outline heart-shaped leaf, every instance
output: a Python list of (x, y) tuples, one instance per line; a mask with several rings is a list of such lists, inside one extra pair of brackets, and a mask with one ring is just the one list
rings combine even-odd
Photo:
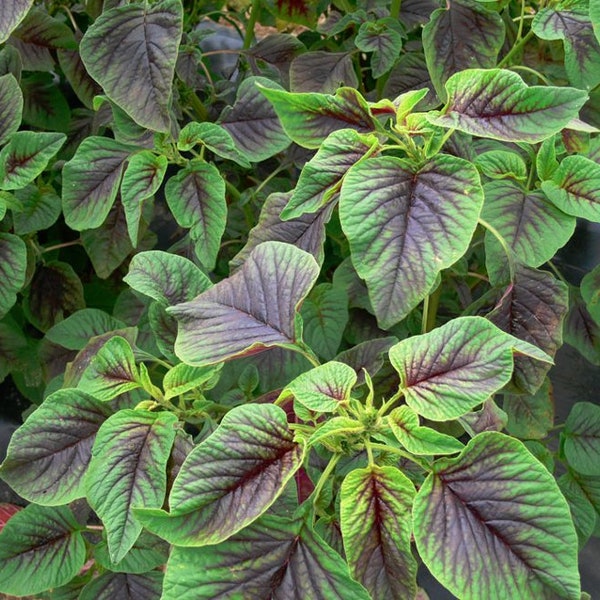
[(345, 561), (314, 532), (312, 528), (302, 520), (293, 520), (266, 514), (257, 523), (245, 528), (223, 543), (202, 548), (187, 548), (175, 547), (171, 553), (167, 566), (164, 585), (163, 600), (212, 600), (219, 597), (260, 598), (284, 598), (288, 600), (332, 600), (337, 599), (368, 600), (370, 597), (364, 588), (350, 577)]
[(295, 58), (290, 65), (290, 89), (295, 92), (305, 92), (334, 93), (340, 86), (357, 87), (358, 81), (352, 60), (352, 55), (348, 52), (338, 52), (310, 51)]
[(164, 573), (154, 570), (142, 574), (106, 572), (91, 580), (83, 589), (77, 600), (113, 600), (117, 598), (121, 600), (160, 600)]
[(293, 441), (293, 434), (288, 425), (286, 415), (283, 410), (273, 405), (252, 404), (234, 408), (226, 414), (217, 430), (191, 452), (184, 463), (173, 485), (169, 499), (170, 514), (160, 510), (139, 509), (134, 513), (145, 527), (174, 544), (184, 546), (202, 546), (221, 542), (253, 522), (270, 507), (302, 464), (303, 448)]
[(79, 49), (74, 50), (58, 49), (57, 54), (60, 67), (71, 87), (79, 99), (87, 109), (93, 110), (93, 98), (103, 93), (101, 87), (89, 76), (80, 56)]
[[(123, 109), (141, 126), (166, 133), (170, 130), (169, 106), (172, 94), (172, 84), (179, 45), (182, 34), (183, 8), (180, 0), (162, 0), (151, 5), (137, 3), (118, 7), (103, 12), (87, 30), (80, 44), (81, 57), (89, 74), (101, 85), (107, 96)], [(115, 55), (116, 47), (120, 51)]]
[(113, 562), (119, 562), (134, 544), (142, 530), (142, 526), (133, 516), (132, 507), (142, 506), (150, 508), (160, 507), (164, 501), (166, 489), (166, 465), (175, 436), (177, 417), (169, 412), (150, 413), (145, 411), (124, 409), (111, 416), (98, 431), (92, 452), (92, 458), (85, 479), (88, 501), (103, 522), (106, 530), (110, 557)]
[(354, 165), (345, 176), (340, 199), (340, 217), (343, 229), (350, 243), (353, 263), (359, 275), (366, 280), (371, 301), (380, 326), (386, 329), (404, 318), (430, 291), (440, 271), (451, 265), (465, 253), (475, 229), (483, 201), (483, 195), (478, 172), (473, 165), (460, 158), (440, 154), (420, 168), (405, 160), (390, 156), (371, 158)]
[(600, 407), (589, 402), (578, 402), (572, 408), (566, 421), (563, 433), (564, 439), (564, 453), (571, 467), (586, 476), (600, 476)]
[(547, 379), (534, 395), (522, 394), (516, 394), (504, 395), (503, 408), (509, 418), (505, 428), (511, 435), (524, 439), (541, 439), (547, 436), (554, 423), (554, 402), (549, 380)]
[[(28, 13), (33, 4), (33, 0), (11, 0), (11, 2), (3, 3), (2, 9), (0, 12), (0, 43), (4, 43)], [(0, 101), (0, 107), (2, 104)]]
[(0, 317), (3, 317), (13, 306), (16, 300), (16, 293), (21, 290), (25, 282), (27, 263), (27, 249), (25, 244), (20, 237), (7, 233), (0, 233)]
[(6, 143), (18, 129), (21, 123), (21, 119), (23, 110), (23, 96), (21, 90), (17, 81), (13, 75), (9, 73), (0, 77), (0, 144)]
[(392, 18), (366, 22), (361, 25), (355, 39), (355, 44), (362, 52), (372, 52), (370, 63), (372, 76), (376, 79), (389, 71), (398, 57), (402, 47), (402, 37), (401, 30), (398, 26), (398, 22)]
[(587, 94), (583, 91), (571, 88), (544, 86), (527, 86), (518, 74), (511, 71), (499, 69), (467, 69), (450, 77), (446, 83), (447, 103), (438, 116), (430, 115), (429, 120), (436, 125), (458, 129), (472, 135), (512, 142), (539, 142), (561, 130), (570, 121), (578, 116), (578, 112), (587, 99)]
[(415, 494), (414, 484), (397, 468), (389, 466), (355, 469), (346, 476), (341, 487), (340, 524), (347, 560), (352, 576), (366, 588), (373, 598), (401, 599), (414, 598), (416, 591), (416, 578), (417, 564), (411, 552), (411, 541), (412, 527), (411, 510)]
[(227, 279), (221, 281), (192, 301), (172, 307), (167, 311), (178, 319), (179, 327), (175, 351), (182, 361), (197, 366), (216, 363), (241, 355), (255, 353), (271, 346), (294, 346), (299, 337), (295, 325), (297, 308), (312, 287), (319, 273), (319, 267), (311, 255), (291, 245), (278, 242), (264, 242), (255, 248), (239, 270)]
[(401, 377), (400, 389), (404, 394), (407, 404), (419, 414), (431, 420), (442, 421), (456, 418), (465, 414), (499, 390), (510, 381), (513, 369), (513, 355), (514, 351), (523, 352), (539, 360), (551, 363), (551, 358), (536, 347), (506, 334), (489, 321), (481, 317), (459, 317), (428, 333), (403, 340), (389, 350), (390, 361)]
[(163, 381), (164, 392), (167, 399), (183, 394), (192, 389), (208, 390), (215, 386), (218, 379), (222, 365), (213, 365), (206, 367), (194, 367), (181, 363), (169, 369), (165, 375)]
[(5, 594), (19, 596), (36, 595), (51, 588), (56, 588), (70, 581), (81, 569), (86, 559), (86, 543), (81, 533), (82, 526), (78, 523), (70, 509), (66, 506), (54, 507), (50, 508), (31, 504), (11, 517), (0, 533), (0, 559), (2, 566), (0, 570), (0, 591)]
[(84, 496), (83, 477), (91, 457), (91, 449), (97, 432), (102, 423), (111, 415), (112, 409), (107, 405), (78, 390), (64, 389), (51, 395), (30, 415), (25, 423), (12, 436), (6, 459), (0, 469), (0, 475), (16, 492), (29, 501), (44, 505), (62, 505)]
[(561, 597), (576, 599), (580, 597), (579, 578), (577, 567), (577, 539), (568, 506), (551, 474), (526, 449), (519, 441), (496, 432), (485, 432), (472, 439), (462, 453), (455, 459), (439, 459), (416, 495), (413, 512), (415, 539), (420, 556), (437, 579), (455, 595), (466, 600), (479, 600), (483, 598), (545, 598), (557, 593)]

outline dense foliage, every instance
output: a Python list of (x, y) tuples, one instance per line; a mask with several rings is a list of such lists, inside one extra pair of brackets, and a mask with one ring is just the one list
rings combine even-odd
[(600, 365), (600, 267), (586, 274), (578, 287), (568, 284), (552, 259), (574, 234), (577, 218), (600, 223), (600, 0), (373, 0), (225, 2), (221, 0), (11, 0), (0, 4), (0, 379), (9, 378), (34, 405), (12, 440), (0, 475), (29, 505), (7, 519), (0, 536), (0, 593), (48, 598), (171, 600), (250, 598), (377, 600), (426, 598), (415, 579), (420, 562), (458, 599), (580, 599), (577, 553), (600, 528), (600, 406), (577, 402), (564, 424), (556, 424), (548, 371), (563, 339)]

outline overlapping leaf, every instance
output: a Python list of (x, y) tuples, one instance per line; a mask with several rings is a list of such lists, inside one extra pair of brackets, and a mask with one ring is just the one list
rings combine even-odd
[(433, 575), (455, 595), (466, 600), (478, 600), (482, 598), (543, 598), (556, 594), (562, 597), (576, 599), (580, 594), (577, 566), (577, 539), (568, 507), (552, 475), (526, 449), (520, 442), (497, 432), (489, 432), (475, 436), (457, 459), (439, 459), (417, 494), (413, 511), (415, 540), (420, 555)]
[(508, 414), (507, 430), (511, 435), (524, 439), (542, 439), (548, 434), (554, 423), (554, 404), (549, 380), (546, 380), (534, 395), (521, 394), (512, 394), (504, 396), (503, 409)]
[(600, 365), (600, 325), (596, 323), (592, 316), (589, 312), (579, 292), (576, 288), (570, 288), (569, 293), (569, 309), (564, 326), (564, 341), (575, 348), (590, 362), (595, 365)]
[(10, 2), (4, 3), (0, 15), (0, 44), (6, 41), (12, 32), (24, 18), (33, 4), (33, 0), (13, 0)]
[(480, 168), (483, 174), (492, 179), (498, 179), (511, 178), (524, 181), (527, 177), (527, 168), (525, 163), (521, 156), (515, 152), (511, 152), (502, 150), (495, 150), (486, 152), (477, 156), (475, 161), (476, 165)]
[(290, 65), (290, 89), (295, 92), (314, 92), (332, 94), (341, 86), (356, 87), (359, 82), (353, 65), (351, 53), (345, 52), (310, 51), (295, 58)]
[(83, 477), (91, 457), (91, 449), (98, 429), (113, 411), (109, 406), (78, 390), (67, 389), (57, 391), (46, 399), (29, 417), (26, 422), (13, 434), (6, 459), (0, 469), (0, 476), (22, 497), (42, 505), (61, 505), (84, 496)]
[(561, 130), (572, 119), (577, 117), (579, 110), (587, 99), (587, 94), (580, 90), (565, 87), (537, 86), (528, 87), (517, 73), (500, 69), (468, 69), (452, 76), (446, 83), (448, 99), (446, 105), (438, 115), (433, 114), (428, 117), (432, 123), (445, 127), (451, 127), (477, 136), (513, 142), (539, 142)]
[(398, 57), (402, 47), (402, 36), (401, 31), (396, 20), (391, 18), (363, 23), (360, 27), (355, 39), (356, 46), (363, 52), (372, 52), (370, 63), (372, 76), (376, 79), (389, 71)]
[(18, 206), (12, 207), (12, 211), (14, 228), (14, 232), (19, 235), (29, 234), (49, 228), (57, 221), (61, 213), (61, 199), (56, 193), (53, 187), (49, 185), (28, 185), (23, 188), (15, 191), (14, 194), (18, 202)]
[(221, 281), (192, 301), (174, 306), (167, 311), (179, 320), (179, 328), (175, 352), (186, 363), (197, 366), (217, 363), (236, 356), (254, 353), (272, 346), (292, 346), (299, 337), (295, 325), (297, 308), (311, 288), (319, 273), (319, 268), (311, 255), (291, 245), (278, 242), (264, 242), (255, 248), (239, 270), (227, 279)]
[(138, 509), (135, 514), (145, 527), (174, 544), (185, 546), (202, 546), (221, 542), (253, 522), (271, 506), (302, 463), (303, 449), (293, 441), (293, 433), (288, 427), (286, 415), (280, 408), (272, 405), (253, 404), (236, 407), (227, 413), (216, 431), (193, 450), (188, 456), (174, 482), (169, 499), (170, 514), (160, 510)]
[(81, 57), (89, 74), (101, 85), (108, 97), (123, 109), (141, 126), (158, 131), (168, 132), (170, 128), (169, 106), (172, 95), (172, 83), (179, 45), (182, 33), (183, 9), (180, 0), (162, 0), (157, 3), (150, 5), (136, 3), (115, 8), (103, 12), (87, 30), (80, 44)]
[[(571, 512), (575, 529), (576, 529), (581, 549), (593, 533), (595, 529), (598, 517), (594, 506), (588, 497), (586, 492), (580, 485), (578, 479), (580, 476), (575, 475), (571, 472), (565, 474), (558, 478), (557, 482), (562, 493), (568, 502)], [(599, 482), (600, 478), (593, 478)], [(589, 479), (581, 477), (584, 480)]]
[(428, 294), (440, 271), (457, 261), (466, 250), (476, 227), (483, 199), (479, 176), (474, 166), (462, 159), (447, 155), (438, 155), (419, 169), (409, 162), (393, 157), (377, 157), (360, 162), (349, 170), (342, 186), (340, 204), (340, 217), (343, 229), (350, 243), (353, 263), (359, 275), (366, 280), (371, 301), (381, 327), (389, 327), (401, 320)]
[(134, 518), (132, 508), (140, 506), (151, 508), (160, 507), (163, 503), (166, 490), (166, 466), (175, 434), (176, 415), (167, 412), (153, 413), (138, 410), (124, 409), (111, 416), (99, 430), (93, 448), (93, 454), (85, 480), (88, 501), (105, 525), (110, 556), (113, 562), (119, 562), (134, 544), (142, 529), (142, 525)]
[(599, 264), (584, 276), (580, 284), (580, 290), (581, 296), (591, 317), (600, 325), (600, 264)]
[(161, 571), (154, 570), (142, 574), (106, 572), (91, 580), (84, 588), (78, 598), (80, 600), (113, 600), (117, 597), (121, 600), (157, 600), (161, 599), (162, 585), (164, 575)]
[(23, 96), (21, 90), (17, 81), (13, 75), (9, 73), (0, 77), (0, 144), (4, 143), (17, 131), (20, 126), (23, 108)]
[(27, 252), (25, 244), (20, 237), (7, 233), (0, 233), (0, 317), (5, 315), (15, 303), (16, 299), (16, 293), (22, 288), (25, 283), (26, 270), (27, 264)]
[(566, 421), (563, 434), (564, 438), (564, 453), (571, 467), (586, 476), (600, 476), (600, 407), (589, 402), (578, 402), (572, 408)]

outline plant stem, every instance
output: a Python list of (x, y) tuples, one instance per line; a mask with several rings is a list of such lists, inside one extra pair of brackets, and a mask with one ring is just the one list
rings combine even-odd
[(411, 454), (393, 446), (389, 446), (384, 444), (374, 443), (371, 442), (371, 449), (396, 454), (407, 459), (416, 464), (428, 472), (430, 470), (430, 466), (425, 460)]
[(562, 274), (552, 261), (547, 261), (547, 263), (550, 268), (559, 280), (566, 284), (567, 286), (571, 285), (569, 283)]
[(380, 417), (386, 414), (391, 406), (397, 402), (403, 395), (403, 392), (399, 389), (395, 394), (380, 407), (378, 413)]
[(333, 472), (342, 455), (340, 454), (333, 454), (323, 473), (322, 473), (312, 494), (311, 494), (313, 498), (312, 503), (316, 511), (316, 505), (323, 488), (330, 476)]
[(498, 63), (497, 67), (500, 68), (504, 67), (513, 57), (516, 54), (523, 48), (534, 35), (533, 31), (529, 30), (527, 34), (515, 44), (502, 60)]
[(257, 20), (260, 9), (261, 0), (252, 0), (252, 5), (251, 5), (249, 18), (247, 23), (243, 43), (243, 49), (246, 50), (250, 48), (254, 37), (254, 30)]
[(424, 299), (423, 313), (421, 330), (423, 334), (430, 332), (434, 329), (441, 295), (441, 281), (436, 289)]
[(551, 81), (535, 69), (522, 65), (513, 65), (509, 68), (512, 70), (520, 70), (531, 73), (537, 77), (543, 82), (547, 85), (552, 85)]
[(313, 367), (317, 367), (321, 364), (317, 357), (309, 347), (301, 341), (299, 341), (293, 346), (288, 347), (297, 352), (306, 358), (313, 366)]
[(439, 145), (440, 150), (456, 130), (455, 129), (455, 128), (450, 128), (443, 137)]
[(400, 14), (401, 6), (401, 0), (393, 0), (391, 1), (390, 12), (390, 16), (394, 19), (398, 19)]
[(479, 218), (478, 221), (481, 225), (493, 234), (499, 242), (505, 253), (507, 258), (511, 280), (514, 280), (514, 260), (512, 252), (503, 236), (498, 232), (496, 228), (482, 218)]
[(51, 246), (46, 247), (40, 249), (40, 253), (44, 253), (62, 249), (65, 248), (78, 245), (81, 245), (81, 239), (80, 238), (67, 242), (65, 242)]

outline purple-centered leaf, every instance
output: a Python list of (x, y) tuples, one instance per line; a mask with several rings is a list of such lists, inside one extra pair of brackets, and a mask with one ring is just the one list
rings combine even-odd
[(542, 439), (547, 436), (554, 423), (554, 404), (550, 381), (547, 379), (533, 395), (523, 394), (508, 394), (504, 396), (503, 408), (508, 417), (506, 429), (511, 435), (523, 439)]
[(575, 348), (590, 362), (595, 365), (600, 365), (600, 325), (595, 322), (580, 294), (578, 288), (569, 288), (569, 309), (564, 326), (564, 341)]
[(399, 18), (402, 24), (409, 30), (413, 29), (419, 25), (423, 25), (428, 22), (432, 13), (436, 9), (440, 7), (436, 0), (403, 0), (401, 6)]
[(136, 148), (105, 137), (91, 137), (84, 140), (78, 148), (74, 157), (64, 165), (62, 172), (63, 180), (63, 210), (67, 225), (78, 231), (99, 227), (105, 220), (115, 200), (121, 179), (125, 161)]
[(313, 531), (312, 527), (301, 520), (293, 520), (273, 515), (265, 515), (255, 524), (250, 525), (221, 544), (200, 548), (174, 548), (167, 564), (162, 600), (213, 600), (217, 598), (279, 598), (289, 600), (369, 600), (370, 596), (363, 587), (351, 578), (345, 561)]
[(61, 69), (76, 95), (86, 108), (93, 110), (93, 101), (94, 97), (102, 94), (102, 89), (89, 75), (83, 63), (78, 49), (73, 50), (63, 49), (58, 49), (57, 56)]
[(425, 58), (422, 54), (411, 52), (402, 55), (398, 60), (388, 75), (384, 88), (384, 98), (395, 98), (400, 95), (410, 91), (414, 91), (427, 88), (429, 92), (422, 101), (421, 106), (425, 108), (431, 108), (436, 107), (439, 103), (435, 94), (429, 73), (427, 69)]
[(550, 357), (536, 347), (517, 339), (501, 330), (489, 321), (481, 317), (459, 317), (428, 333), (412, 337), (401, 341), (389, 350), (390, 361), (401, 377), (401, 389), (408, 405), (423, 417), (436, 421), (442, 421), (456, 418), (465, 414), (499, 390), (510, 381), (513, 369), (513, 355), (514, 351), (525, 352), (541, 361), (551, 362)]
[(566, 473), (558, 478), (557, 482), (562, 493), (566, 499), (569, 505), (573, 519), (573, 522), (578, 536), (580, 548), (582, 548), (593, 533), (595, 529), (597, 521), (597, 515), (593, 505), (575, 478), (572, 473)]
[(416, 590), (416, 579), (417, 563), (411, 552), (412, 519), (411, 510), (415, 494), (414, 484), (397, 468), (389, 466), (373, 467), (352, 470), (345, 478), (341, 486), (340, 523), (347, 560), (352, 576), (368, 590), (372, 598), (400, 600), (414, 597)]
[(125, 111), (140, 126), (167, 133), (170, 129), (169, 105), (172, 95), (172, 84), (179, 45), (182, 33), (183, 9), (180, 0), (162, 0), (152, 5), (138, 4), (125, 5), (103, 12), (87, 30), (80, 44), (81, 57), (89, 74), (101, 85), (107, 96)]
[(565, 213), (590, 220), (596, 222), (600, 222), (600, 164), (582, 156), (576, 155), (565, 157), (554, 172), (550, 180), (542, 182), (542, 190), (554, 204)]
[(357, 87), (358, 81), (350, 53), (343, 52), (310, 51), (295, 58), (290, 65), (290, 89), (295, 92), (315, 92), (329, 94), (334, 93), (340, 86)]
[(27, 249), (25, 244), (21, 238), (15, 235), (7, 233), (0, 233), (0, 317), (3, 317), (12, 307), (16, 300), (16, 293), (21, 290), (25, 283), (27, 264)]
[(52, 508), (31, 504), (11, 517), (0, 533), (0, 593), (18, 596), (37, 595), (41, 592), (64, 585), (77, 575), (86, 560), (86, 543), (81, 533), (82, 526), (78, 523), (68, 506), (52, 507)]
[(402, 31), (396, 19), (389, 17), (382, 19), (363, 23), (360, 27), (355, 39), (355, 44), (360, 51), (365, 52), (372, 52), (370, 60), (370, 65), (373, 78), (377, 79), (389, 71), (398, 57), (402, 47)]
[(476, 156), (475, 163), (484, 175), (492, 179), (502, 179), (509, 178), (524, 181), (527, 179), (527, 167), (522, 157), (516, 152), (500, 150), (492, 150)]
[(352, 367), (358, 375), (358, 383), (363, 384), (365, 379), (363, 370), (365, 370), (373, 377), (383, 367), (384, 361), (383, 355), (387, 353), (392, 346), (399, 340), (391, 336), (362, 341), (351, 348), (342, 352), (335, 357), (336, 361), (345, 363)]
[(250, 230), (247, 243), (237, 255), (230, 262), (231, 271), (237, 270), (259, 244), (269, 241), (276, 241), (291, 244), (309, 253), (314, 257), (318, 264), (322, 263), (324, 255), (323, 245), (325, 240), (325, 226), (329, 220), (334, 206), (328, 205), (319, 210), (290, 219), (282, 220), (281, 215), (289, 203), (292, 193), (274, 192), (268, 196), (262, 207), (258, 223)]
[(474, 67), (490, 68), (495, 66), (497, 57), (504, 41), (505, 29), (502, 18), (496, 11), (491, 11), (480, 3), (472, 0), (452, 0), (443, 8), (439, 8), (432, 13), (429, 21), (423, 29), (423, 45), (429, 73), (439, 96), (443, 101), (446, 97), (444, 86), (449, 77), (458, 72)]
[(273, 504), (302, 463), (304, 449), (293, 441), (293, 432), (289, 429), (285, 412), (276, 406), (267, 404), (252, 404), (234, 408), (227, 413), (216, 431), (195, 448), (187, 457), (173, 485), (169, 499), (170, 513), (159, 510), (140, 509), (135, 511), (136, 516), (146, 528), (174, 544), (184, 546), (202, 546), (221, 542), (253, 522)]
[(33, 0), (12, 0), (9, 2), (3, 2), (0, 8), (0, 43), (4, 43), (28, 13), (33, 4)]
[(65, 504), (86, 495), (83, 486), (83, 477), (91, 457), (91, 449), (98, 429), (113, 411), (109, 406), (81, 391), (72, 389), (63, 389), (51, 395), (30, 415), (25, 423), (12, 436), (6, 459), (0, 469), (0, 476), (21, 496), (31, 502), (47, 506)]
[(528, 87), (517, 73), (501, 69), (468, 69), (452, 76), (446, 83), (448, 99), (446, 105), (438, 115), (432, 114), (428, 116), (430, 122), (443, 127), (454, 128), (476, 136), (512, 142), (524, 142), (535, 143), (551, 136), (566, 126), (568, 122), (577, 117), (579, 110), (587, 100), (587, 95), (584, 91), (565, 87), (539, 86)]
[(305, 213), (313, 213), (334, 199), (338, 193), (345, 175), (352, 166), (375, 150), (379, 143), (375, 136), (360, 134), (352, 129), (343, 129), (334, 132), (326, 138), (315, 155), (303, 168), (294, 191), (287, 205), (281, 213), (281, 217), (286, 220), (299, 217)]
[[(516, 270), (513, 281), (503, 292), (494, 310), (488, 314), (487, 318), (501, 329), (515, 337), (540, 348), (552, 358), (562, 343), (562, 327), (568, 308), (568, 288), (550, 273), (520, 266)], [(546, 363), (542, 363), (528, 356), (515, 356), (512, 382), (519, 392), (535, 393), (542, 383), (551, 365)]]
[(113, 562), (119, 562), (134, 544), (142, 530), (142, 525), (133, 516), (132, 507), (158, 508), (163, 505), (166, 489), (166, 466), (174, 439), (177, 416), (168, 412), (152, 413), (140, 410), (125, 409), (118, 412), (105, 421), (98, 432), (92, 451), (92, 457), (85, 479), (88, 501), (105, 526), (110, 556)]
[(573, 406), (565, 423), (565, 427), (563, 432), (565, 456), (570, 466), (579, 473), (588, 476), (600, 476), (600, 407), (589, 402), (578, 402)]
[(438, 155), (419, 169), (407, 161), (391, 156), (371, 158), (360, 162), (351, 168), (345, 176), (341, 191), (340, 206), (340, 218), (343, 229), (349, 241), (353, 263), (359, 275), (366, 281), (371, 301), (380, 326), (386, 329), (404, 318), (430, 291), (440, 271), (456, 262), (466, 251), (476, 226), (483, 200), (483, 194), (478, 173), (473, 165), (462, 159), (447, 155)]
[(77, 600), (118, 600), (160, 600), (164, 575), (161, 571), (154, 570), (139, 574), (133, 573), (122, 573), (106, 572), (91, 580), (83, 589)]
[[(21, 123), (21, 119), (23, 110), (23, 96), (21, 90), (17, 81), (13, 75), (9, 73), (0, 77), (0, 144), (6, 143), (18, 129)], [(0, 14), (0, 24), (2, 17)]]
[(210, 271), (214, 268), (222, 236), (225, 230), (227, 215), (227, 206), (225, 196), (225, 181), (218, 170), (214, 165), (201, 161), (195, 160), (168, 180), (165, 187), (165, 194), (168, 205), (178, 224), (182, 227), (190, 229), (190, 236), (194, 243), (196, 255), (202, 264)]
[(319, 267), (311, 255), (291, 245), (278, 242), (264, 242), (255, 248), (239, 270), (198, 296), (195, 300), (172, 307), (167, 311), (179, 321), (179, 328), (175, 350), (181, 360), (191, 365), (199, 366), (216, 363), (238, 356), (255, 353), (273, 346), (293, 346), (299, 338), (295, 324), (297, 309), (312, 287), (319, 273)]
[(434, 576), (455, 595), (466, 600), (489, 598), (547, 598), (556, 595), (574, 600), (580, 598), (579, 579), (577, 568), (577, 539), (568, 506), (551, 474), (527, 450), (519, 441), (496, 432), (485, 432), (472, 439), (458, 458), (438, 460), (417, 494), (413, 511), (415, 539), (420, 556)]
[(247, 50), (247, 55), (253, 59), (259, 59), (277, 67), (284, 79), (289, 70), (291, 61), (297, 56), (305, 52), (306, 48), (304, 44), (294, 35), (286, 33), (273, 33), (259, 40), (256, 45)]
[(260, 91), (272, 104), (288, 136), (296, 143), (307, 148), (319, 148), (323, 141), (333, 132), (340, 129), (353, 129), (360, 133), (370, 133), (376, 130), (376, 122), (365, 99), (355, 89), (348, 87), (339, 88), (334, 95), (319, 93), (293, 93), (261, 86)]
[(14, 233), (21, 235), (29, 234), (49, 228), (57, 221), (61, 214), (61, 199), (56, 193), (52, 185), (39, 184), (39, 185), (28, 185), (21, 189), (15, 190), (14, 194), (19, 204), (18, 208), (12, 207)]
[[(286, 134), (275, 111), (270, 103), (261, 92), (262, 88), (266, 87), (280, 90), (280, 86), (268, 79), (259, 77), (252, 77), (244, 80), (240, 85), (237, 92), (236, 101), (233, 107), (227, 107), (220, 116), (220, 123), (229, 133), (239, 149), (250, 162), (259, 162), (271, 157), (286, 149), (290, 145), (290, 140)], [(262, 85), (260, 90), (257, 84)]]
[(586, 2), (561, 2), (555, 6), (543, 8), (535, 15), (531, 27), (537, 37), (546, 40), (562, 40), (564, 45), (564, 65), (570, 82), (573, 86), (584, 89), (594, 88), (600, 81), (600, 45), (594, 34), (594, 30), (588, 14), (588, 7)]

